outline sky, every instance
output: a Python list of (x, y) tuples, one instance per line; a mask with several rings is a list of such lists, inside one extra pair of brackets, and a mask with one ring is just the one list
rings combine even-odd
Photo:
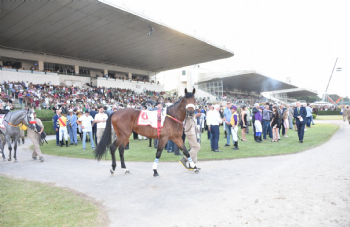
[(234, 52), (235, 56), (227, 59), (200, 64), (200, 67), (215, 72), (221, 72), (243, 70), (255, 70), (263, 75), (284, 81), (290, 76), (292, 84), (307, 89), (316, 90), (321, 96), (325, 91), (336, 60), (338, 58), (336, 68), (341, 67), (343, 71), (334, 73), (327, 93), (350, 97), (350, 1), (344, 0), (314, 1), (306, 0), (282, 1), (272, 0), (268, 1), (264, 0), (181, 0), (103, 0), (118, 6), (143, 15), (170, 26), (180, 31), (211, 41), (217, 45), (228, 49)]

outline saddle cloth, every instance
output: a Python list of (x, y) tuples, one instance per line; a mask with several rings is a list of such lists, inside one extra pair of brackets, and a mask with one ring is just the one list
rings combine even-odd
[[(154, 111), (142, 110), (141, 111), (139, 115), (138, 121), (138, 125), (140, 125), (144, 126), (149, 125), (154, 128), (158, 128), (157, 125), (157, 115), (158, 111)], [(164, 122), (166, 115), (164, 109), (161, 113), (161, 127), (163, 127)]]
[(0, 127), (1, 129), (5, 129), (4, 121), (5, 115), (4, 114), (0, 114)]

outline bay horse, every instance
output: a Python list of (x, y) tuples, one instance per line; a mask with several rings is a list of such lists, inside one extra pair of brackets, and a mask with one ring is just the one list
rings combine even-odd
[[(138, 120), (141, 110), (130, 108), (124, 108), (126, 109), (119, 110), (110, 115), (106, 123), (106, 127), (100, 142), (94, 151), (95, 158), (99, 161), (106, 152), (109, 147), (112, 159), (112, 169), (110, 170), (111, 174), (114, 174), (116, 166), (115, 150), (119, 147), (119, 152), (121, 164), (121, 168), (125, 169), (125, 173), (129, 173), (129, 169), (126, 169), (124, 158), (124, 150), (129, 140), (132, 131), (148, 138), (158, 139), (158, 134), (157, 129), (150, 126), (151, 125), (144, 126), (138, 125)], [(185, 95), (173, 105), (167, 108), (163, 127), (160, 132), (159, 139), (159, 143), (156, 154), (156, 157), (153, 164), (153, 177), (158, 177), (157, 165), (162, 153), (163, 149), (168, 141), (171, 140), (181, 149), (188, 160), (191, 166), (197, 173), (198, 170), (191, 158), (188, 151), (184, 145), (182, 140), (183, 128), (183, 121), (187, 118), (193, 118), (195, 109), (195, 88), (191, 94), (185, 88)], [(118, 138), (111, 144), (111, 126), (112, 124), (117, 137)]]
[(8, 161), (11, 161), (11, 154), (12, 150), (11, 139), (12, 137), (14, 140), (14, 157), (16, 163), (17, 161), (17, 153), (16, 155), (17, 147), (17, 141), (19, 140), (20, 134), (19, 124), (22, 123), (28, 127), (29, 128), (34, 129), (34, 126), (30, 123), (33, 118), (34, 118), (32, 112), (28, 110), (16, 110), (18, 111), (9, 112), (4, 116), (3, 123), (5, 127), (4, 129), (0, 128), (5, 137), (5, 141), (2, 141), (2, 153), (3, 161), (7, 161), (6, 160), (3, 147), (4, 147), (7, 141), (9, 152), (9, 156)]

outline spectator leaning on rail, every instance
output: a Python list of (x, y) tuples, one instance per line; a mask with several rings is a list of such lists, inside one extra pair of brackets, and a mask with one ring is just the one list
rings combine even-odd
[(34, 146), (34, 149), (32, 154), (32, 158), (35, 160), (37, 160), (37, 156), (39, 156), (39, 160), (42, 162), (44, 161), (44, 157), (42, 155), (40, 148), (39, 142), (39, 138), (44, 129), (44, 127), (40, 119), (36, 118), (36, 114), (37, 113), (33, 112), (34, 120), (39, 127), (40, 125), (41, 130), (38, 132), (36, 128), (33, 130), (29, 128), (27, 129), (27, 133), (28, 137), (32, 142)]
[(223, 112), (224, 117), (223, 120), (225, 125), (226, 125), (225, 129), (226, 133), (226, 137), (227, 141), (225, 145), (225, 147), (230, 146), (231, 129), (231, 123), (230, 123), (232, 115), (231, 110), (231, 102), (229, 101), (227, 102), (227, 106), (224, 110), (224, 114)]
[(68, 127), (70, 138), (70, 145), (74, 145), (73, 144), (77, 145), (77, 116), (74, 114), (72, 109), (69, 110), (69, 116), (68, 114), (67, 118), (70, 123), (69, 122)]
[(108, 118), (107, 114), (104, 113), (104, 108), (105, 107), (101, 106), (98, 108), (99, 112), (95, 115), (94, 122), (92, 123), (97, 123), (97, 139), (96, 143), (97, 145), (100, 141), (105, 130), (106, 126), (106, 122)]

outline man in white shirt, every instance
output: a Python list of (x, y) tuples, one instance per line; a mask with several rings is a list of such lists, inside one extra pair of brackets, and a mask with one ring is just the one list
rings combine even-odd
[(101, 139), (103, 134), (106, 127), (106, 122), (108, 118), (108, 115), (104, 113), (104, 109), (103, 106), (100, 106), (99, 109), (99, 114), (98, 112), (95, 116), (94, 122), (92, 123), (97, 123), (97, 131), (96, 133), (97, 139), (96, 143), (98, 144)]
[(212, 136), (212, 151), (217, 152), (223, 152), (218, 149), (219, 137), (220, 133), (219, 128), (219, 126), (222, 122), (219, 111), (220, 109), (220, 105), (215, 105), (214, 107), (214, 111), (207, 116), (207, 121), (209, 121), (208, 126), (209, 124), (208, 130), (211, 132)]
[(96, 148), (95, 147), (93, 138), (92, 133), (92, 126), (91, 122), (95, 121), (94, 120), (90, 114), (88, 110), (86, 110), (85, 113), (85, 115), (83, 115), (78, 119), (81, 123), (79, 124), (81, 127), (83, 131), (83, 149), (85, 152), (86, 148), (86, 134), (89, 134), (90, 141), (92, 149)]
[(207, 112), (206, 122), (208, 129), (208, 139), (210, 142), (210, 146), (212, 151), (214, 151), (212, 141), (211, 143), (211, 138), (212, 138), (210, 130), (209, 131), (210, 126), (210, 122), (209, 122), (211, 117), (210, 117), (213, 112), (213, 109), (211, 103), (208, 103), (208, 107)]

